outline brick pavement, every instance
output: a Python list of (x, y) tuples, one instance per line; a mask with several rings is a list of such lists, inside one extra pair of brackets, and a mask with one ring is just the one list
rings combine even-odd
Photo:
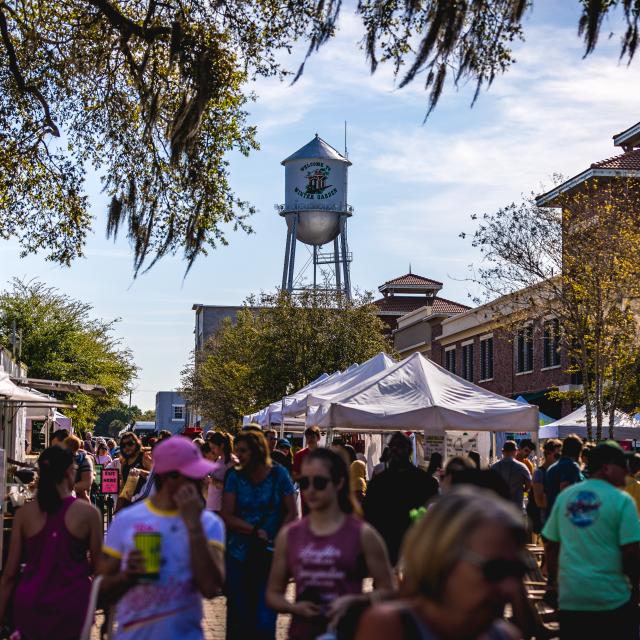
[[(219, 597), (212, 600), (205, 601), (204, 606), (204, 615), (203, 626), (205, 634), (205, 640), (225, 640), (226, 599), (223, 597)], [(281, 615), (278, 617), (277, 636), (277, 640), (286, 640), (290, 616)], [(97, 623), (92, 630), (91, 640), (99, 640), (98, 625), (102, 623), (102, 617), (100, 614), (97, 619)], [(287, 596), (293, 601), (293, 584), (288, 587)]]
[[(226, 604), (226, 599), (223, 597), (219, 597), (212, 600), (204, 600), (204, 615), (203, 626), (205, 634), (205, 640), (224, 640), (225, 636)], [(277, 625), (277, 640), (286, 640), (290, 617), (289, 615), (279, 615)], [(102, 616), (98, 614), (96, 623), (92, 630), (91, 640), (99, 640), (98, 627), (102, 622)], [(294, 601), (294, 584), (290, 583), (287, 590), (287, 597), (290, 601)], [(373, 587), (371, 578), (365, 579), (363, 587), (365, 592), (371, 591)]]

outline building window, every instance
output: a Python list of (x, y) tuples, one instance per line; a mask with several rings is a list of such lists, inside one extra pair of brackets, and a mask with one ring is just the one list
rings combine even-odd
[(176, 421), (180, 420), (184, 420), (184, 414), (185, 406), (183, 405), (172, 405), (172, 420)]
[(552, 319), (544, 322), (543, 344), (544, 350), (543, 367), (548, 368), (558, 366), (560, 365), (560, 342), (559, 319)]
[(472, 343), (470, 344), (463, 345), (462, 350), (462, 377), (469, 381), (473, 381), (474, 377), (473, 363), (474, 357), (474, 346)]
[(525, 373), (533, 371), (533, 326), (527, 326), (518, 330), (516, 337), (516, 373)]
[(480, 380), (489, 380), (493, 378), (493, 337), (488, 337), (480, 340)]
[(444, 365), (446, 369), (450, 372), (454, 374), (456, 373), (456, 350), (457, 349), (453, 348), (445, 351), (445, 360)]

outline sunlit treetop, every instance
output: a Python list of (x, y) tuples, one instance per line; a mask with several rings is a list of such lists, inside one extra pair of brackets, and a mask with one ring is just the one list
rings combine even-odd
[[(25, 254), (41, 251), (51, 260), (68, 265), (81, 254), (93, 221), (84, 189), (85, 171), (92, 169), (100, 175), (109, 201), (107, 235), (115, 238), (124, 226), (134, 249), (134, 273), (139, 273), (167, 254), (182, 253), (188, 269), (199, 255), (226, 242), (229, 229), (251, 230), (246, 220), (255, 209), (230, 189), (228, 156), (232, 150), (246, 154), (257, 148), (256, 131), (247, 121), (248, 81), (265, 76), (296, 79), (303, 71), (303, 62), (336, 33), (341, 6), (340, 0), (70, 0), (44, 1), (0, 0), (0, 238), (17, 237)], [(525, 0), (432, 1), (361, 0), (355, 8), (366, 29), (362, 47), (374, 73), (381, 63), (393, 64), (400, 88), (415, 80), (423, 81), (428, 92), (428, 112), (436, 106), (447, 78), (474, 83), (478, 92), (514, 62), (511, 47), (523, 35), (521, 23), (528, 4)], [(636, 51), (639, 2), (585, 2), (579, 27), (588, 53), (595, 47), (604, 15), (619, 8), (628, 20), (620, 51), (630, 61)], [(308, 53), (289, 70), (279, 62), (301, 41)]]

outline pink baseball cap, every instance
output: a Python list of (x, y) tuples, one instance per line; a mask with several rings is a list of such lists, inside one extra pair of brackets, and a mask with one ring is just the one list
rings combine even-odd
[(156, 474), (160, 475), (171, 472), (177, 472), (186, 477), (194, 479), (202, 479), (215, 469), (215, 464), (203, 458), (199, 448), (188, 438), (181, 436), (174, 436), (159, 443), (153, 450), (153, 463)]

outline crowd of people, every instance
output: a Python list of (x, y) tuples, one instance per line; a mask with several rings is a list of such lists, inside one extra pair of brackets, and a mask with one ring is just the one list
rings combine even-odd
[[(124, 432), (118, 442), (87, 436), (84, 441), (62, 430), (54, 434), (50, 446), (39, 457), (36, 499), (18, 510), (14, 522), (8, 558), (0, 585), (0, 620), (22, 640), (83, 638), (96, 604), (107, 612), (103, 633), (114, 627), (116, 640), (202, 639), (203, 598), (226, 596), (226, 637), (230, 640), (275, 640), (278, 613), (291, 615), (288, 637), (297, 640), (352, 638), (359, 640), (490, 640), (551, 637), (529, 607), (523, 579), (533, 567), (524, 543), (539, 535), (545, 550), (546, 601), (558, 610), (560, 639), (638, 638), (638, 589), (640, 577), (640, 455), (624, 453), (618, 444), (609, 441), (587, 448), (577, 436), (545, 441), (539, 458), (532, 440), (504, 442), (501, 460), (484, 469), (476, 452), (446, 460), (435, 451), (425, 470), (412, 463), (413, 442), (402, 431), (392, 434), (378, 464), (368, 473), (362, 442), (337, 438), (321, 447), (322, 435), (316, 427), (305, 430), (304, 447), (294, 453), (292, 441), (250, 424), (234, 437), (220, 430), (194, 440), (164, 432), (144, 443), (132, 432)], [(94, 480), (97, 467), (118, 470), (118, 493), (101, 496)], [(103, 517), (93, 504), (115, 512), (104, 537)], [(294, 599), (287, 594), (290, 581), (296, 586)], [(366, 577), (373, 587), (364, 591)]]

